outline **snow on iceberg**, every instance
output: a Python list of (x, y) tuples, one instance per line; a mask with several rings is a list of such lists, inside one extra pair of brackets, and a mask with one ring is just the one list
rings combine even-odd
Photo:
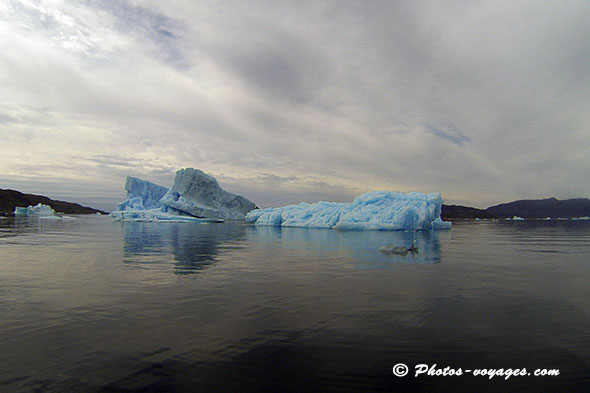
[(163, 210), (172, 213), (180, 213), (189, 214), (196, 217), (224, 219), (244, 219), (245, 215), (250, 211), (257, 208), (254, 203), (243, 197), (223, 190), (219, 185), (215, 178), (197, 169), (189, 168), (177, 170), (173, 186), (159, 201), (164, 205)]
[(440, 217), (443, 201), (439, 193), (424, 193), (412, 192), (407, 194), (388, 191), (374, 191), (357, 196), (352, 203), (320, 202), (310, 204), (304, 203), (276, 208), (251, 210), (246, 216), (245, 221), (261, 225), (320, 228), (330, 228), (348, 230), (414, 230), (437, 229), (450, 229), (452, 223), (443, 221)]

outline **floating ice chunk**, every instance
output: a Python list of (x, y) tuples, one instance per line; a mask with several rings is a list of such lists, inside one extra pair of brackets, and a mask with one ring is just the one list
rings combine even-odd
[(413, 254), (419, 252), (419, 248), (416, 246), (416, 242), (414, 241), (411, 245), (410, 247), (400, 246), (394, 246), (393, 244), (385, 245), (380, 247), (379, 250), (384, 253), (388, 253), (402, 255), (406, 255), (409, 253)]
[(377, 191), (363, 194), (359, 196), (351, 203), (321, 202), (310, 204), (305, 203), (277, 208), (251, 210), (246, 216), (246, 221), (261, 225), (299, 227), (330, 228), (348, 230), (412, 230), (435, 229), (450, 229), (450, 223), (444, 222), (440, 219), (442, 204), (442, 199), (439, 193), (426, 194), (415, 192), (406, 194), (387, 191)]
[(204, 223), (223, 222), (223, 220), (217, 219), (209, 219), (197, 218), (192, 216), (172, 214), (163, 212), (158, 208), (154, 209), (138, 210), (129, 209), (121, 211), (114, 211), (110, 213), (110, 217), (117, 221), (123, 221), (127, 222), (131, 221), (146, 222), (191, 222)]
[(437, 230), (450, 230), (452, 226), (452, 222), (448, 221), (443, 221), (441, 217), (436, 218), (432, 223), (432, 228), (430, 229)]
[(506, 220), (514, 220), (518, 221), (525, 220), (525, 218), (517, 216), (513, 216), (512, 218), (506, 218)]
[(51, 206), (39, 203), (34, 206), (30, 205), (27, 207), (15, 207), (14, 214), (17, 217), (33, 217), (41, 219), (54, 219), (58, 220), (65, 219), (75, 219), (72, 217), (66, 216), (62, 214), (56, 214), (56, 213)]
[(159, 201), (164, 205), (163, 211), (172, 212), (180, 212), (198, 217), (225, 219), (244, 219), (245, 214), (250, 211), (257, 208), (254, 203), (241, 196), (224, 191), (219, 185), (215, 178), (197, 169), (190, 168), (186, 168), (177, 171), (173, 186)]
[(27, 207), (15, 207), (14, 213), (12, 213), (16, 216), (26, 216), (28, 215), (28, 211)]
[(34, 206), (30, 205), (27, 207), (15, 207), (14, 214), (16, 216), (25, 216), (46, 217), (50, 217), (55, 216), (56, 212), (50, 206), (39, 203)]

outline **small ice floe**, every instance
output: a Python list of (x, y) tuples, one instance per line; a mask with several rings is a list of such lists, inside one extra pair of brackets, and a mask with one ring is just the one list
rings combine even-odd
[(14, 214), (16, 216), (31, 216), (42, 217), (55, 216), (55, 211), (51, 208), (53, 207), (39, 203), (34, 206), (30, 205), (27, 207), (15, 207)]
[(39, 203), (34, 206), (30, 205), (27, 207), (15, 207), (14, 214), (17, 217), (33, 217), (43, 219), (69, 219), (74, 217), (70, 217), (63, 215), (57, 215), (51, 206)]
[(378, 249), (382, 252), (400, 255), (406, 255), (410, 253), (414, 254), (419, 252), (419, 248), (415, 245), (415, 240), (410, 247), (399, 246), (395, 246), (392, 244), (382, 246)]

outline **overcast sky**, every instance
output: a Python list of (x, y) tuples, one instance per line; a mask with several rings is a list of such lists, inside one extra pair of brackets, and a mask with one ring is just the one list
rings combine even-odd
[(276, 1), (108, 0), (70, 1), (4, 1), (0, 2), (0, 186), (109, 209), (124, 197), (125, 176), (132, 174), (170, 187), (177, 169), (194, 166), (216, 177), (224, 189), (242, 194), (263, 207), (319, 200), (351, 201), (355, 195), (372, 190), (440, 192), (446, 202), (481, 207), (517, 199), (589, 197), (590, 189), (590, 1)]

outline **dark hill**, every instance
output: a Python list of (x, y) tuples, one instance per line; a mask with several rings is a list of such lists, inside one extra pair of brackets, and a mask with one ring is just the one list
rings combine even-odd
[(555, 198), (538, 200), (520, 200), (508, 203), (498, 205), (487, 208), (486, 211), (496, 217), (501, 218), (517, 216), (525, 218), (543, 218), (547, 217), (556, 218), (565, 218), (590, 216), (590, 200), (586, 198), (570, 199), (561, 201)]
[(590, 216), (590, 199), (582, 198), (563, 200), (559, 200), (555, 198), (547, 198), (549, 199), (531, 200), (518, 200), (513, 202), (496, 205), (485, 209), (480, 209), (469, 207), (454, 205), (442, 205), (442, 215), (443, 220), (461, 219), (489, 218), (506, 218), (516, 216), (527, 218), (543, 218), (547, 217), (556, 218), (568, 218)]
[(26, 207), (30, 205), (36, 205), (40, 203), (51, 206), (55, 211), (70, 214), (94, 214), (96, 213), (107, 214), (106, 212), (77, 204), (63, 201), (53, 200), (44, 196), (29, 194), (24, 194), (18, 191), (6, 189), (0, 189), (0, 215), (12, 215), (16, 206)]
[(473, 219), (477, 218), (486, 219), (495, 218), (495, 216), (485, 210), (471, 207), (467, 207), (458, 205), (442, 205), (442, 212), (441, 216), (443, 220), (460, 219)]

